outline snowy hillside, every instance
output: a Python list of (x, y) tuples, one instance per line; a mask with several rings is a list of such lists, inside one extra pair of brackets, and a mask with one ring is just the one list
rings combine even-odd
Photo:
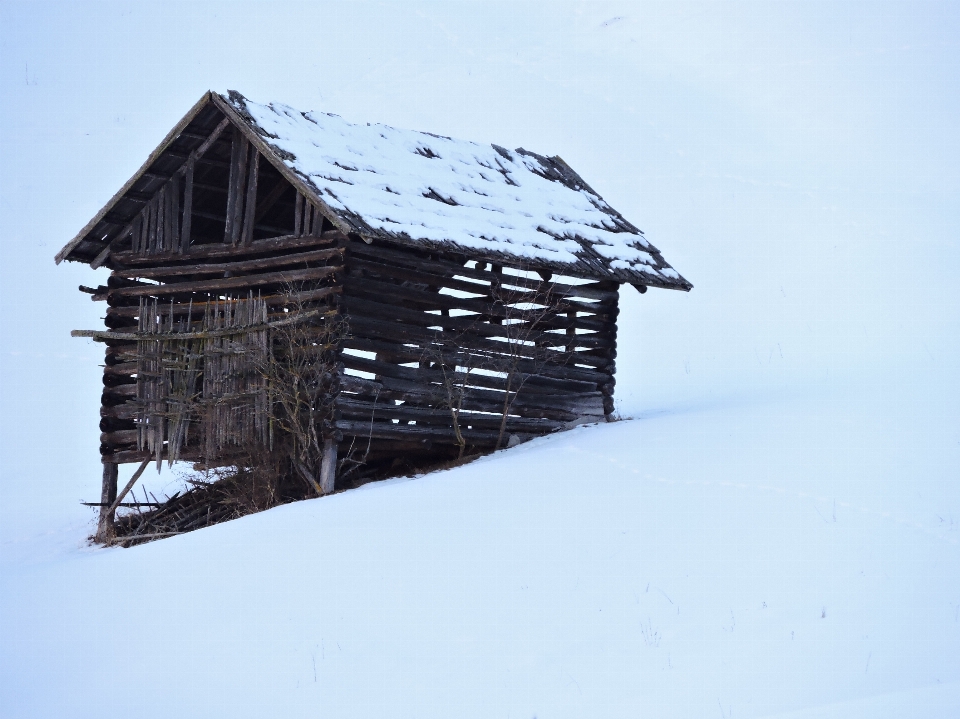
[(100, 696), (143, 717), (261, 716), (440, 717), (762, 717), (801, 711), (799, 717), (954, 717), (960, 715), (960, 507), (954, 482), (960, 436), (956, 411), (935, 397), (893, 393), (882, 401), (849, 390), (666, 412), (545, 438), (452, 471), (370, 485), (358, 490), (287, 506), (194, 533), (128, 550), (77, 549), (10, 567), (0, 593), (0, 691), (8, 717), (101, 716)]
[[(960, 7), (957, 3), (651, 2), (217, 2), (70, 3), (0, 3), (0, 404), (0, 717), (486, 717), (952, 719), (960, 716), (960, 235)], [(127, 180), (185, 111), (210, 87), (234, 88), (310, 111), (561, 156), (650, 238), (695, 286), (693, 292), (621, 292), (616, 385), (618, 409), (635, 419), (537, 440), (453, 471), (366, 486), (128, 550), (88, 548), (93, 513), (78, 502), (99, 499), (98, 414), (103, 347), (69, 337), (71, 329), (100, 326), (104, 308), (75, 289), (104, 283), (107, 272), (53, 262), (54, 255)], [(156, 490), (172, 477), (148, 478)]]

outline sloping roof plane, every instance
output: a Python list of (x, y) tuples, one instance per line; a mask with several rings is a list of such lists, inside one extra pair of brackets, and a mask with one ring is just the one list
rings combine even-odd
[[(546, 157), (521, 149), (513, 150), (376, 124), (354, 124), (332, 114), (299, 111), (285, 105), (256, 103), (231, 90), (226, 96), (208, 92), (207, 97), (257, 145), (268, 160), (314, 201), (335, 225), (368, 241), (378, 239), (421, 247), (455, 249), (484, 258), (510, 258), (528, 266), (600, 279), (686, 290), (693, 286), (668, 265), (645, 235), (609, 205), (559, 157)], [(73, 259), (73, 248), (95, 230), (94, 220), (57, 258)], [(186, 128), (188, 117), (177, 126)]]

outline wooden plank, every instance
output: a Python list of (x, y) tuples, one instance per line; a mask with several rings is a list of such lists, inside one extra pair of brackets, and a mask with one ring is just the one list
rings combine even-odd
[[(450, 409), (437, 409), (409, 404), (396, 405), (391, 402), (374, 402), (341, 394), (336, 401), (336, 406), (341, 412), (344, 418), (354, 419), (365, 418), (369, 421), (373, 418), (380, 421), (397, 419), (403, 421), (413, 421), (429, 425), (439, 424), (452, 426)], [(507, 421), (512, 432), (537, 433), (548, 433), (565, 427), (567, 423), (562, 421), (536, 418), (526, 418), (509, 416)], [(502, 417), (496, 414), (483, 414), (462, 410), (458, 418), (459, 424), (466, 428), (499, 429)]]
[[(263, 301), (270, 307), (287, 306), (292, 303), (299, 305), (322, 300), (340, 293), (343, 289), (339, 286), (329, 286), (290, 294), (286, 293), (263, 296)], [(191, 313), (195, 316), (204, 312), (208, 305), (214, 303), (200, 302), (184, 302), (158, 306), (158, 314), (166, 318), (171, 312), (176, 316), (184, 316)], [(107, 317), (126, 318), (137, 318), (140, 313), (139, 305), (132, 305), (120, 307), (116, 306), (108, 307), (107, 312)], [(225, 300), (217, 300), (215, 304), (222, 306)]]
[(153, 235), (150, 239), (150, 245), (148, 249), (149, 254), (155, 254), (163, 248), (163, 241), (164, 219), (166, 219), (167, 191), (167, 186), (164, 185), (157, 194), (156, 209), (156, 216), (155, 231)]
[(193, 200), (193, 194), (195, 163), (195, 158), (191, 158), (188, 162), (185, 175), (183, 215), (182, 221), (179, 253), (184, 254), (190, 249), (191, 242)]
[(253, 156), (250, 164), (249, 177), (245, 202), (245, 208), (241, 238), (241, 242), (244, 246), (248, 246), (252, 243), (255, 220), (256, 201), (257, 195), (260, 155), (256, 148), (251, 145), (250, 150)]
[(322, 308), (285, 315), (284, 319), (268, 322), (264, 324), (246, 325), (240, 325), (218, 329), (210, 329), (195, 331), (177, 331), (165, 333), (135, 331), (129, 332), (104, 330), (72, 330), (71, 337), (90, 337), (99, 339), (120, 340), (156, 340), (173, 339), (177, 340), (196, 339), (207, 339), (248, 333), (254, 331), (277, 328), (299, 323), (325, 315), (329, 316), (337, 314), (336, 310)]
[[(350, 336), (374, 339), (385, 339), (414, 344), (453, 344), (468, 349), (497, 352), (504, 352), (504, 342), (452, 331), (441, 331), (353, 313), (348, 314)], [(579, 350), (571, 356), (542, 344), (534, 347), (525, 346), (516, 348), (521, 357), (535, 361), (567, 366), (578, 364), (584, 364), (607, 371), (607, 366), (612, 360), (606, 353), (596, 354), (589, 350), (585, 351)], [(562, 335), (558, 335), (556, 347), (565, 347), (565, 341)]]
[(230, 243), (235, 246), (239, 244), (241, 234), (244, 209), (245, 191), (248, 179), (250, 145), (245, 136), (241, 135), (242, 139), (240, 154), (240, 164), (236, 184), (231, 188), (231, 192), (236, 194), (236, 200), (233, 210)]
[[(350, 244), (350, 254), (355, 254), (388, 264), (396, 264), (426, 273), (452, 277), (456, 275), (480, 280), (488, 284), (494, 279), (495, 272), (467, 267), (451, 261), (434, 257), (429, 259), (418, 257), (414, 252), (393, 248), (381, 243), (368, 244), (355, 242)], [(618, 294), (616, 289), (605, 289), (608, 285), (617, 283), (599, 282), (582, 285), (567, 285), (560, 283), (552, 283), (557, 291), (584, 298), (610, 301), (616, 299)], [(540, 289), (542, 281), (504, 273), (498, 277), (502, 284), (536, 290)]]
[(175, 174), (171, 180), (171, 234), (169, 250), (174, 252), (180, 250), (180, 179), (178, 174)]
[(302, 270), (292, 270), (240, 277), (175, 283), (142, 287), (129, 287), (110, 290), (107, 294), (108, 298), (154, 296), (211, 291), (240, 288), (249, 288), (266, 285), (292, 283), (307, 280), (317, 280), (331, 277), (341, 268), (337, 267), (322, 267)]
[[(371, 273), (384, 277), (431, 286), (443, 287), (480, 296), (488, 292), (489, 288), (481, 284), (444, 276), (426, 273), (394, 265), (390, 265), (359, 257), (350, 250), (354, 245), (349, 245), (345, 260), (351, 272), (359, 270), (366, 275)], [(558, 304), (559, 309), (575, 309), (580, 312), (599, 314), (606, 314), (616, 307), (616, 300), (592, 302), (579, 301), (569, 293), (575, 291), (576, 286), (558, 285), (551, 285), (543, 290), (528, 290), (525, 294), (520, 290), (512, 290), (511, 294), (515, 296), (517, 302), (531, 302), (548, 289), (550, 295)]]
[(337, 443), (331, 438), (324, 439), (323, 452), (321, 466), (320, 486), (323, 494), (329, 494), (333, 492), (335, 488), (335, 482), (337, 459)]
[(102, 482), (101, 503), (106, 505), (106, 509), (102, 506), (99, 515), (98, 528), (95, 540), (102, 543), (110, 540), (114, 533), (114, 517), (115, 511), (112, 507), (117, 491), (118, 464), (111, 462), (104, 462)]
[(343, 248), (329, 248), (299, 253), (233, 262), (166, 266), (136, 269), (120, 269), (112, 271), (112, 276), (130, 278), (156, 278), (206, 274), (221, 274), (226, 271), (235, 272), (249, 272), (267, 268), (291, 265), (299, 263), (316, 262), (342, 257)]
[[(612, 376), (609, 372), (568, 366), (563, 363), (554, 363), (547, 360), (535, 361), (524, 358), (510, 358), (516, 364), (516, 371), (527, 377), (531, 389), (539, 388), (543, 391), (590, 391), (609, 382)], [(394, 362), (412, 363), (426, 359), (430, 362), (438, 362), (439, 347), (432, 347), (426, 351), (420, 346), (410, 347), (400, 343), (392, 343), (379, 338), (373, 339), (351, 336), (343, 338), (342, 349), (352, 349), (385, 354)], [(475, 366), (489, 355), (485, 352), (473, 355), (468, 348), (458, 346), (458, 352), (443, 348), (442, 361), (459, 366)]]
[(304, 199), (303, 195), (298, 192), (296, 196), (295, 203), (294, 228), (293, 233), (296, 237), (304, 233), (302, 231), (303, 227), (303, 215)]
[(246, 164), (246, 138), (236, 126), (233, 133), (228, 184), (228, 192), (225, 222), (224, 238), (223, 243), (231, 245), (236, 244), (234, 240), (234, 225), (237, 213), (236, 208), (241, 199), (238, 187), (241, 183), (241, 174)]
[[(366, 298), (375, 301), (390, 298), (394, 300), (407, 300), (403, 305), (418, 310), (454, 309), (478, 313), (471, 319), (476, 323), (487, 321), (501, 324), (504, 319), (535, 322), (537, 327), (543, 329), (584, 329), (603, 332), (610, 328), (612, 322), (600, 316), (578, 316), (575, 310), (572, 316), (560, 316), (560, 306), (546, 312), (538, 309), (523, 310), (505, 306), (501, 303), (485, 298), (466, 298), (381, 282), (368, 278), (361, 278), (348, 274), (343, 281), (346, 293), (351, 296)], [(538, 304), (554, 303), (552, 297), (538, 297)], [(522, 300), (507, 295), (510, 305), (523, 304)]]
[[(484, 337), (499, 337), (509, 339), (516, 337), (517, 326), (500, 326), (481, 323), (470, 317), (450, 317), (426, 313), (398, 306), (352, 296), (344, 295), (342, 304), (349, 315), (362, 315), (368, 318), (379, 317), (385, 320), (392, 319), (416, 326), (427, 327), (439, 326), (447, 330), (456, 330)], [(613, 347), (614, 341), (602, 333), (577, 334), (577, 346), (582, 347)], [(563, 334), (543, 332), (530, 332), (525, 339), (532, 342), (553, 346), (566, 346), (566, 338)]]
[(333, 237), (281, 235), (276, 237), (253, 241), (250, 246), (235, 248), (218, 243), (195, 245), (182, 255), (171, 253), (148, 257), (144, 257), (132, 252), (116, 253), (113, 257), (114, 264), (120, 268), (149, 263), (187, 261), (197, 259), (225, 257), (239, 257), (258, 254), (263, 254), (298, 248), (335, 244), (337, 240)]
[[(429, 438), (435, 441), (454, 443), (455, 439), (452, 430), (421, 425), (397, 424), (386, 422), (374, 422), (350, 420), (339, 420), (334, 423), (336, 427), (346, 435), (390, 439), (396, 439)], [(470, 445), (493, 445), (499, 437), (499, 432), (494, 430), (461, 429), (461, 433)]]

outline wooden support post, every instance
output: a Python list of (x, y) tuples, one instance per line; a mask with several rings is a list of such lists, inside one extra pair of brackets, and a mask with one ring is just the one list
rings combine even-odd
[(303, 226), (303, 217), (304, 197), (297, 191), (295, 202), (295, 210), (293, 235), (296, 236), (303, 234), (302, 230)]
[(186, 165), (184, 191), (183, 211), (179, 252), (182, 253), (189, 250), (191, 242), (192, 219), (193, 207), (193, 190), (195, 163), (195, 159), (191, 156)]
[(321, 472), (320, 483), (323, 494), (329, 494), (333, 492), (335, 488), (335, 481), (337, 458), (337, 444), (333, 438), (327, 438), (324, 442), (323, 454), (321, 466)]
[(259, 166), (259, 161), (260, 155), (255, 146), (251, 144), (250, 149), (252, 157), (249, 164), (249, 177), (247, 185), (243, 225), (241, 233), (241, 242), (244, 246), (248, 246), (252, 243), (255, 220), (255, 213), (258, 184)]
[(111, 462), (103, 462), (103, 472), (100, 515), (95, 540), (101, 543), (105, 543), (112, 539), (114, 534), (114, 519), (115, 509), (113, 505), (117, 496), (118, 464)]

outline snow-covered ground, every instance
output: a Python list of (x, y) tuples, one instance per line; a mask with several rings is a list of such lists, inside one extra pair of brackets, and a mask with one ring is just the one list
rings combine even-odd
[[(121, 2), (0, 2), (0, 691), (1, 717), (83, 717), (119, 713), (148, 717), (650, 717), (955, 718), (960, 712), (960, 180), (960, 6), (952, 2), (495, 2)], [(98, 415), (100, 346), (68, 337), (71, 329), (97, 326), (103, 309), (74, 288), (102, 283), (105, 272), (53, 263), (53, 256), (116, 191), (192, 103), (210, 88), (232, 88), (309, 110), (560, 156), (656, 244), (695, 290), (621, 294), (617, 398), (627, 421), (545, 438), (449, 472), (373, 485), (129, 550), (86, 548), (93, 515), (77, 501), (99, 498)], [(158, 491), (173, 478), (167, 473), (146, 479)]]
[(883, 398), (847, 387), (668, 410), (548, 437), (450, 471), (378, 483), (327, 498), (307, 501), (132, 550), (68, 549), (6, 567), (0, 594), (0, 694), (8, 717), (100, 716), (102, 696), (116, 712), (135, 706), (135, 716), (568, 717), (957, 717), (960, 701), (960, 424), (952, 398), (893, 391)]

